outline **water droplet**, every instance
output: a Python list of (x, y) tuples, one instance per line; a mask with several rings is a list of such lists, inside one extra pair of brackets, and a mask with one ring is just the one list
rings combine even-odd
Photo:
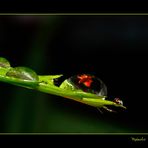
[[(71, 77), (67, 79), (66, 79), (68, 83), (74, 87), (74, 89), (78, 90), (82, 90), (82, 91), (91, 93), (95, 94), (99, 96), (107, 96), (107, 88), (103, 81), (95, 76), (94, 75), (86, 74), (79, 74), (81, 75), (76, 75)], [(65, 81), (60, 85), (63, 86), (63, 83), (67, 82)]]
[(17, 67), (10, 69), (6, 74), (6, 76), (17, 78), (25, 80), (38, 81), (39, 80), (38, 76), (32, 69), (25, 67)]
[(0, 57), (0, 67), (6, 68), (10, 67), (10, 64), (8, 60), (2, 57)]

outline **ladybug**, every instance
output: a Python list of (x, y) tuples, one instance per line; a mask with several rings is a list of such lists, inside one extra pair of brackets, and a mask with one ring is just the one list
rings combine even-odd
[[(107, 88), (105, 84), (102, 80), (95, 76), (90, 74), (79, 74), (77, 75), (72, 76), (61, 83), (59, 87), (66, 90), (79, 91), (87, 92), (90, 93), (100, 96), (106, 96), (102, 98), (104, 101), (107, 95)], [(114, 103), (119, 105), (123, 105), (122, 99), (121, 101), (119, 98), (115, 98), (113, 101)], [(108, 107), (104, 106), (103, 108), (108, 111), (111, 112), (116, 112)], [(98, 108), (100, 112), (102, 111)]]
[(101, 96), (106, 96), (107, 94), (107, 88), (103, 81), (95, 76), (94, 75), (86, 74), (77, 74), (79, 75), (75, 75), (65, 80), (60, 86), (61, 88), (75, 90), (81, 90), (85, 92), (91, 93)]
[(115, 102), (116, 104), (123, 105), (123, 101), (118, 98), (116, 98), (112, 101)]

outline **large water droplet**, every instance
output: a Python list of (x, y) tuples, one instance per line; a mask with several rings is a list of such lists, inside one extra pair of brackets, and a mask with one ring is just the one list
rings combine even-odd
[(25, 67), (17, 67), (10, 69), (6, 74), (6, 76), (12, 77), (25, 80), (38, 81), (39, 80), (38, 76), (32, 69)]
[(6, 58), (0, 57), (0, 67), (6, 68), (10, 67), (10, 63), (9, 62)]
[[(83, 92), (87, 92), (95, 94), (99, 96), (107, 96), (107, 88), (104, 82), (100, 79), (93, 75), (87, 74), (79, 74), (81, 75), (76, 75), (71, 77), (67, 79), (68, 83), (70, 83), (75, 89), (85, 91)], [(62, 86), (65, 81), (60, 85)]]

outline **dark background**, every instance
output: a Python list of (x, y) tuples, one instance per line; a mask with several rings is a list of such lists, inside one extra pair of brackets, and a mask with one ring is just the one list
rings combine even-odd
[(48, 74), (64, 74), (65, 78), (80, 73), (86, 73), (93, 74), (102, 79), (107, 86), (108, 90), (108, 98), (111, 99), (118, 97), (122, 99), (127, 110), (116, 114), (112, 113), (107, 113), (101, 114), (94, 108), (63, 98), (37, 92), (8, 84), (0, 83), (0, 113), (1, 117), (0, 128), (1, 133), (9, 132), (22, 133), (27, 132), (31, 133), (35, 132), (52, 133), (144, 133), (148, 132), (147, 123), (148, 125), (147, 114), (147, 69), (148, 55), (147, 51), (148, 45), (148, 16), (124, 15), (77, 15), (33, 16), (23, 16), (19, 15), (13, 16), (8, 15), (4, 16), (0, 15), (0, 56), (8, 59), (13, 67), (18, 66), (26, 66), (31, 68), (41, 75)]

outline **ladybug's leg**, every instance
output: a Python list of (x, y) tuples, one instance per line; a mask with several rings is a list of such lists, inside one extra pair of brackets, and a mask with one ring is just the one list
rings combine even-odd
[(110, 112), (117, 112), (115, 111), (110, 109), (105, 106), (103, 106), (104, 109)]
[(102, 115), (103, 113), (100, 108), (97, 108), (98, 112), (99, 111)]

